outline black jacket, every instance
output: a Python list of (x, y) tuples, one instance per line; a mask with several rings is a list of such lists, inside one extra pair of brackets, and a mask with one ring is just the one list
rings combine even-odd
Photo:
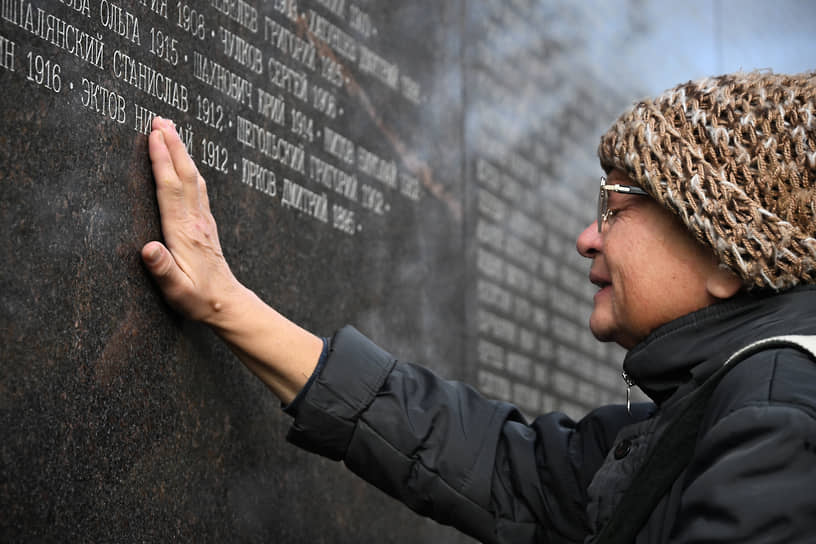
[[(464, 384), (442, 380), (424, 368), (397, 361), (350, 327), (336, 333), (325, 366), (298, 405), (288, 440), (306, 449), (344, 462), (351, 470), (420, 513), (457, 528), (485, 542), (588, 542), (610, 515), (639, 463), (671, 415), (678, 399), (692, 391), (738, 349), (758, 339), (785, 334), (816, 334), (816, 288), (800, 288), (773, 296), (746, 295), (706, 308), (664, 325), (628, 353), (623, 366), (632, 379), (656, 402), (633, 405), (631, 416), (622, 405), (601, 407), (577, 422), (559, 413), (543, 415), (528, 424), (511, 404), (486, 399)], [(816, 542), (816, 363), (806, 353), (789, 347), (761, 351), (747, 358), (725, 376), (711, 396), (690, 465), (657, 505), (635, 542)]]

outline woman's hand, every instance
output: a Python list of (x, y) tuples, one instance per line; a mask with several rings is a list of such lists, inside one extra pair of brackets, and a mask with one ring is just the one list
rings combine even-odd
[(210, 211), (206, 185), (171, 121), (155, 117), (149, 139), (149, 150), (155, 182), (163, 232), (166, 246), (156, 241), (149, 242), (142, 248), (141, 255), (147, 267), (157, 282), (169, 304), (187, 318), (218, 326), (220, 317), (230, 303), (238, 298), (245, 290), (233, 275), (223, 255), (218, 237), (216, 223)]
[(205, 181), (201, 176), (170, 121), (155, 118), (149, 140), (149, 152), (152, 163), (162, 227), (166, 246), (154, 240), (142, 247), (141, 256), (170, 305), (188, 318), (204, 322), (211, 326), (248, 368), (258, 376), (284, 403), (289, 403), (306, 382), (314, 370), (324, 344), (321, 339), (288, 320), (239, 283), (230, 270), (224, 258), (218, 237), (216, 223), (210, 211)]

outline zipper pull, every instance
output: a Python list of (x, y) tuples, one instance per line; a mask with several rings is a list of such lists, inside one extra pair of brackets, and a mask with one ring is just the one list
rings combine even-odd
[(631, 387), (635, 384), (624, 369), (621, 373), (621, 376), (627, 386), (626, 391), (626, 405), (627, 411), (631, 416), (631, 401), (630, 403), (631, 395)]

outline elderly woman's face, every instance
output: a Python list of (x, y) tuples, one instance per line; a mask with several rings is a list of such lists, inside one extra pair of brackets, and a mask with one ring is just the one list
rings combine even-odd
[[(590, 280), (600, 288), (594, 298), (594, 306), (590, 321), (590, 329), (599, 340), (616, 342), (626, 348), (631, 348), (659, 326), (681, 316), (709, 305), (718, 299), (711, 294), (709, 278), (723, 274), (714, 255), (693, 239), (681, 222), (650, 197), (615, 193), (609, 193), (609, 209), (613, 211), (600, 234), (594, 222), (578, 238), (577, 247), (580, 254), (592, 260)], [(632, 184), (621, 170), (613, 170), (608, 177), (609, 184)]]

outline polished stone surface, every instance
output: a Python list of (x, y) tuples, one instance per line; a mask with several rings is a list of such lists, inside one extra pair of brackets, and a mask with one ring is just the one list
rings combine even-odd
[[(139, 261), (140, 245), (161, 236), (144, 132), (150, 112), (172, 118), (192, 140), (192, 151), (206, 180), (225, 252), (237, 276), (290, 317), (324, 335), (350, 321), (379, 334), (383, 343), (400, 335), (409, 346), (425, 345), (449, 374), (463, 377), (460, 335), (447, 322), (463, 322), (462, 220), (449, 207), (462, 199), (461, 161), (447, 159), (461, 156), (461, 97), (434, 90), (434, 81), (459, 78), (458, 50), (447, 25), (457, 25), (459, 5), (423, 2), (411, 7), (355, 5), (354, 23), (346, 2), (300, 3), (299, 23), (275, 9), (282, 4), (246, 2), (244, 15), (219, 12), (215, 5), (168, 3), (166, 16), (141, 3), (91, 2), (25, 2), (5, 10), (0, 25), (2, 103), (0, 176), (3, 241), (0, 396), (0, 465), (0, 541), (199, 541), (316, 542), (369, 541), (389, 533), (388, 540), (410, 542), (457, 538), (453, 532), (415, 516), (350, 475), (342, 466), (295, 450), (283, 440), (288, 420), (271, 394), (205, 328), (182, 320), (166, 306)], [(76, 43), (48, 34), (37, 13), (90, 43), (91, 55), (76, 54)], [(401, 185), (395, 171), (405, 176), (426, 175), (448, 200), (434, 198), (424, 189)], [(325, 140), (329, 128), (355, 147), (352, 151)], [(370, 153), (359, 171), (355, 163), (361, 146)], [(305, 95), (292, 84), (298, 77), (310, 87)], [(393, 86), (393, 68), (408, 79)]]

